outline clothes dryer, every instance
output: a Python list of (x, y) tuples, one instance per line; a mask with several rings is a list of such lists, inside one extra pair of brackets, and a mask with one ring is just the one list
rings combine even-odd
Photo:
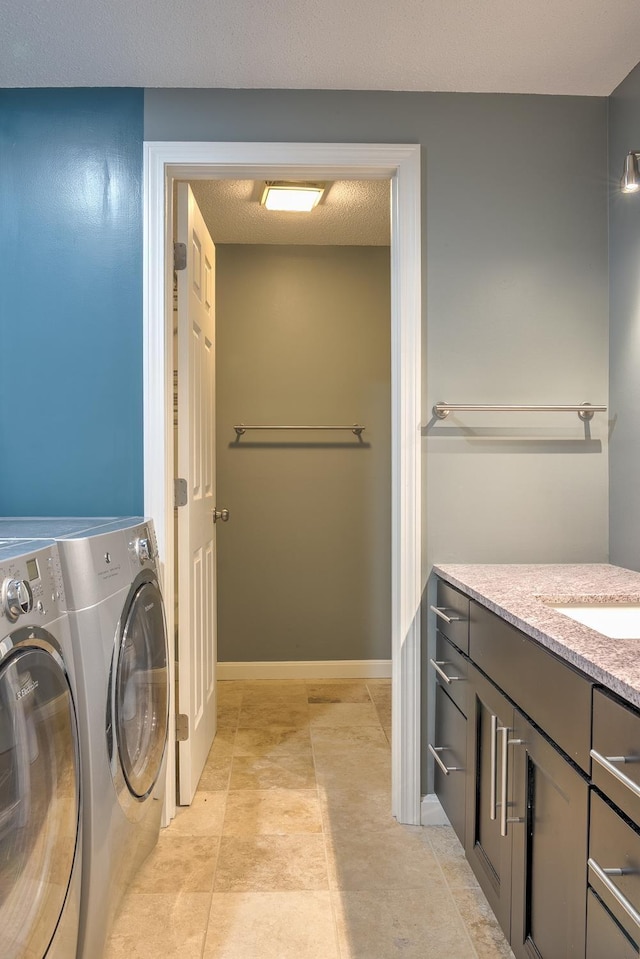
[(157, 568), (155, 538), (151, 522), (128, 518), (101, 525), (94, 530), (61, 535), (58, 544), (67, 593), (67, 604), (75, 659), (79, 677), (79, 704), (81, 719), (81, 750), (87, 761), (83, 781), (86, 799), (83, 825), (84, 859), (78, 959), (96, 959), (102, 955), (115, 912), (126, 888), (158, 839), (164, 797), (169, 701), (167, 636)]
[(4, 959), (71, 959), (76, 955), (80, 906), (82, 846), (81, 815), (81, 784), (75, 677), (69, 623), (64, 607), (64, 588), (57, 546), (41, 542), (0, 543), (0, 956)]

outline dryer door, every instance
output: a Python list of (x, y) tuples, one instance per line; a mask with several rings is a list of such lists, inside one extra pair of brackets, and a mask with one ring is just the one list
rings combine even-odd
[(155, 583), (147, 581), (136, 591), (127, 614), (120, 644), (115, 681), (115, 728), (120, 762), (129, 791), (138, 799), (146, 797), (154, 787), (161, 769), (168, 729), (168, 674), (166, 632), (161, 594)]
[(40, 958), (45, 956), (62, 912), (70, 883), (76, 852), (79, 816), (79, 783), (76, 718), (66, 673), (58, 655), (43, 648), (17, 647), (0, 659), (0, 956), (4, 959)]

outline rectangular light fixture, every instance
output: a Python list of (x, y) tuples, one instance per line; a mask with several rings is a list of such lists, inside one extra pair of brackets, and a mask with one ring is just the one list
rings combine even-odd
[(279, 181), (265, 182), (265, 188), (260, 202), (267, 210), (291, 212), (310, 212), (319, 202), (325, 190), (325, 184), (319, 183), (303, 183)]

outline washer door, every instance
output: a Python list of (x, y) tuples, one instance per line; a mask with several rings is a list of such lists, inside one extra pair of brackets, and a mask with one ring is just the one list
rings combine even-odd
[(72, 873), (77, 842), (79, 814), (79, 778), (77, 764), (77, 728), (71, 692), (61, 660), (43, 648), (18, 648), (0, 663), (0, 956), (4, 959), (40, 959), (45, 956), (62, 913)]
[(166, 634), (161, 594), (155, 583), (147, 581), (136, 591), (128, 611), (121, 639), (115, 681), (115, 726), (118, 752), (122, 769), (129, 792), (138, 799), (143, 799), (151, 792), (160, 773), (168, 731), (168, 672)]

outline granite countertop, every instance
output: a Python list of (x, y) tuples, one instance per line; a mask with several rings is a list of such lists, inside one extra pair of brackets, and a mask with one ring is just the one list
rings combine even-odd
[(574, 605), (593, 603), (626, 604), (640, 604), (640, 573), (607, 564), (545, 565), (512, 564), (486, 565), (443, 564), (434, 566), (435, 573), (594, 679), (640, 708), (640, 640), (611, 639), (549, 607), (547, 603)]

